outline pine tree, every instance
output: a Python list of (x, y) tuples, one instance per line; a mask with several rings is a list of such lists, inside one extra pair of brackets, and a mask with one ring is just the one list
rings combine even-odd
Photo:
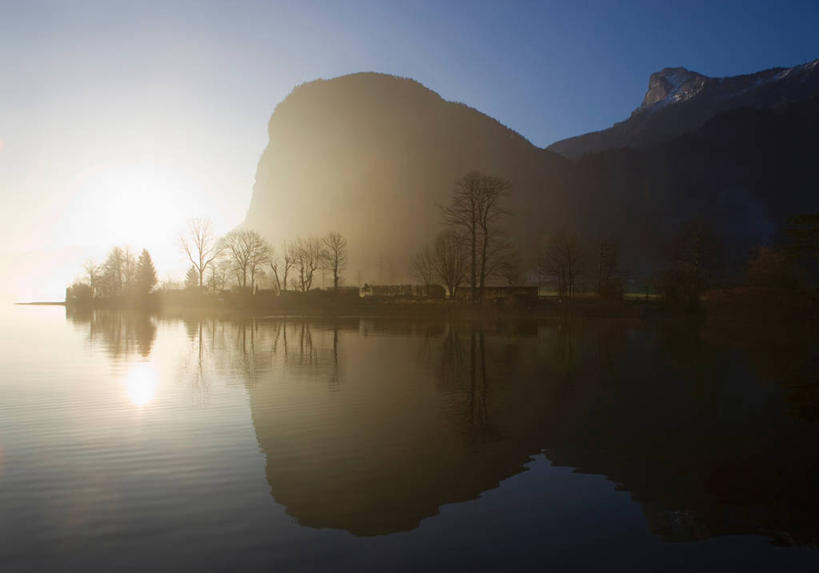
[(137, 264), (135, 281), (136, 283), (136, 292), (141, 295), (147, 295), (155, 287), (157, 280), (156, 271), (149, 253), (146, 249), (143, 249), (139, 257)]
[(186, 274), (185, 281), (185, 288), (191, 289), (199, 287), (199, 274), (197, 270), (196, 266), (191, 266)]

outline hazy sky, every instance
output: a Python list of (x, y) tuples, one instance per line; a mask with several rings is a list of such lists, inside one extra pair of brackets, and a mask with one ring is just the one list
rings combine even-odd
[(114, 242), (151, 249), (163, 278), (183, 268), (174, 238), (186, 219), (201, 215), (211, 217), (222, 232), (242, 221), (250, 197), (257, 161), (266, 143), (266, 123), (276, 104), (298, 83), (360, 71), (379, 71), (412, 77), (450, 100), (462, 101), (496, 118), (541, 146), (565, 137), (605, 127), (625, 117), (641, 102), (650, 73), (668, 66), (684, 66), (708, 75), (734, 75), (776, 66), (791, 66), (819, 57), (819, 2), (704, 2), (444, 2), (138, 2), (0, 1), (0, 280), (0, 292), (18, 297), (62, 297), (62, 287), (89, 254), (100, 258)]

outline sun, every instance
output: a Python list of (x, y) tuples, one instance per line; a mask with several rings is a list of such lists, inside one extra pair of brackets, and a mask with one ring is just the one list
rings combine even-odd
[(192, 183), (181, 178), (177, 172), (151, 164), (135, 164), (131, 165), (120, 165), (106, 171), (100, 176), (98, 184), (104, 191), (99, 194), (105, 196), (101, 203), (102, 211), (101, 215), (115, 226), (116, 233), (125, 242), (136, 244), (144, 243), (159, 231), (163, 234), (177, 226), (185, 215), (183, 206), (186, 202), (183, 197), (190, 188)]
[(105, 252), (116, 245), (131, 247), (137, 251), (147, 247), (155, 261), (172, 262), (179, 260), (179, 251), (176, 238), (187, 220), (200, 214), (202, 199), (200, 182), (185, 169), (151, 161), (113, 161), (85, 170), (74, 183), (72, 200), (65, 206), (64, 239), (70, 243), (93, 245)]
[(153, 400), (156, 394), (157, 386), (157, 377), (153, 368), (149, 364), (142, 363), (134, 365), (130, 370), (126, 382), (127, 397), (133, 405), (139, 407), (143, 407)]

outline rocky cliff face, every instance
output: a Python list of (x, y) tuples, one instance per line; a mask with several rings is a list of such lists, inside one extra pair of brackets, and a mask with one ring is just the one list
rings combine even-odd
[(649, 81), (649, 88), (639, 109), (643, 109), (655, 104), (685, 101), (699, 94), (707, 82), (708, 78), (699, 74), (680, 67), (681, 68), (666, 68), (651, 75)]
[(791, 68), (775, 68), (752, 74), (723, 78), (711, 78), (683, 68), (667, 68), (650, 76), (648, 89), (641, 105), (632, 113), (630, 118), (607, 129), (578, 136), (554, 143), (548, 149), (573, 159), (588, 153), (623, 147), (641, 148), (667, 141), (677, 136), (698, 130), (710, 119), (723, 112), (745, 107), (761, 109), (777, 107), (819, 95), (819, 59), (809, 63)]
[[(524, 276), (535, 277), (536, 252), (551, 234), (566, 229), (586, 241), (587, 263), (594, 267), (595, 242), (605, 237), (619, 241), (621, 264), (640, 285), (666, 263), (668, 239), (688, 220), (698, 219), (710, 222), (726, 246), (726, 263), (732, 272), (740, 272), (752, 248), (772, 240), (788, 216), (819, 210), (819, 197), (811, 185), (819, 142), (819, 97), (788, 103), (801, 94), (818, 92), (819, 72), (816, 64), (725, 79), (711, 79), (677, 67), (654, 75), (642, 106), (615, 130), (580, 137), (577, 141), (606, 148), (574, 161), (537, 147), (493, 119), (465, 105), (448, 102), (415, 81), (379, 74), (358, 74), (300, 85), (276, 109), (269, 122), (269, 143), (261, 157), (246, 225), (259, 230), (279, 248), (282, 242), (336, 230), (348, 238), (350, 258), (344, 278), (347, 284), (408, 282), (411, 257), (442, 228), (440, 206), (448, 202), (455, 181), (472, 169), (508, 179), (512, 184), (509, 225), (511, 238), (522, 254)], [(612, 137), (622, 142), (669, 139), (629, 149), (612, 143)]]
[(422, 245), (431, 240), (441, 226), (439, 205), (446, 204), (455, 181), (473, 169), (509, 179), (514, 189), (509, 206), (516, 214), (515, 237), (521, 245), (537, 245), (545, 222), (556, 220), (565, 215), (567, 161), (556, 154), (538, 148), (497, 121), (465, 105), (447, 101), (415, 81), (382, 74), (364, 73), (307, 83), (296, 88), (274, 111), (268, 126), (269, 143), (260, 160), (246, 224), (261, 231), (278, 246), (283, 241), (334, 230), (348, 237), (350, 260), (346, 274), (347, 283), (371, 282), (384, 283), (408, 280), (409, 260)]

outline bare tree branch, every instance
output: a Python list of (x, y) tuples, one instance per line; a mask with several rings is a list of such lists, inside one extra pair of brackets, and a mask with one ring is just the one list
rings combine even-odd
[(222, 245), (211, 230), (211, 222), (206, 219), (196, 218), (189, 222), (186, 231), (181, 234), (179, 238), (181, 248), (198, 274), (199, 287), (202, 287), (204, 274), (207, 268), (220, 254), (222, 250)]
[(501, 205), (502, 200), (509, 192), (511, 185), (505, 180), (473, 171), (467, 174), (456, 183), (450, 205), (442, 209), (445, 223), (466, 238), (469, 255), (469, 272), (473, 300), (481, 300), (486, 282), (492, 277), (492, 269), (499, 265), (492, 257), (502, 257), (503, 250), (497, 248), (502, 232), (499, 224), (503, 216), (510, 214)]
[(322, 243), (324, 248), (325, 259), (328, 270), (332, 270), (333, 278), (334, 290), (338, 290), (340, 274), (346, 267), (347, 261), (347, 241), (339, 232), (331, 232), (322, 239)]

